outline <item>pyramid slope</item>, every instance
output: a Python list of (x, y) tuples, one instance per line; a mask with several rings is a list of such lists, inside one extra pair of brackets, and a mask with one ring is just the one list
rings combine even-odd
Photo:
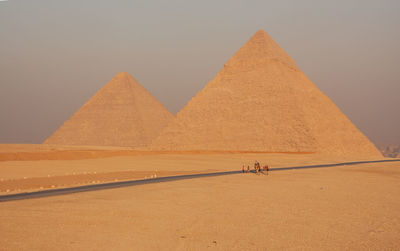
[(148, 145), (170, 121), (174, 116), (144, 88), (127, 73), (118, 73), (115, 77), (102, 88), (51, 136), (43, 144), (76, 145), (126, 146), (136, 147), (140, 147)]
[(258, 31), (226, 64), (213, 80), (202, 90), (178, 113), (176, 117), (152, 144), (152, 148), (167, 150), (225, 150), (248, 151), (285, 152), (314, 152), (332, 155), (382, 156), (376, 148), (351, 122), (336, 106), (333, 102), (316, 87), (298, 68), (293, 60), (263, 31)]

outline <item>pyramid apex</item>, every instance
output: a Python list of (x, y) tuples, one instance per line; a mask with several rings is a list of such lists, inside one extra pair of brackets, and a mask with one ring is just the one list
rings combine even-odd
[(115, 79), (121, 79), (132, 78), (132, 77), (129, 73), (125, 72), (119, 72), (112, 78)]
[(268, 41), (273, 39), (268, 35), (268, 33), (266, 31), (262, 30), (258, 30), (249, 40), (248, 42), (257, 43), (271, 43)]
[(254, 36), (258, 35), (257, 36), (263, 35), (267, 35), (267, 34), (263, 29), (259, 29), (254, 35)]
[(249, 41), (260, 40), (264, 41), (265, 43), (268, 40), (272, 40), (272, 39), (268, 34), (267, 32), (261, 29), (259, 30), (255, 33), (254, 34), (249, 40)]
[(261, 62), (265, 62), (271, 60), (277, 61), (285, 64), (293, 69), (298, 69), (294, 61), (272, 38), (268, 33), (261, 29), (260, 29), (243, 45), (241, 49), (237, 52), (226, 62), (226, 66), (232, 65), (243, 64), (247, 65), (250, 64), (257, 64)]

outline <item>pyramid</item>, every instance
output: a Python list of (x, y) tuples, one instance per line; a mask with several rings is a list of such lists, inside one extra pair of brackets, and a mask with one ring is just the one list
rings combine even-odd
[(118, 73), (115, 77), (102, 88), (51, 136), (43, 144), (84, 145), (119, 146), (141, 147), (148, 145), (170, 121), (174, 116), (142, 86), (127, 73)]
[(194, 96), (172, 121), (153, 142), (151, 148), (160, 150), (251, 151), (274, 152), (305, 152), (322, 153), (330, 155), (349, 155), (381, 157), (380, 152), (376, 148), (352, 123), (328, 97), (319, 90), (300, 70), (295, 63), (265, 31), (260, 30), (235, 54), (228, 60), (221, 71), (198, 94)]

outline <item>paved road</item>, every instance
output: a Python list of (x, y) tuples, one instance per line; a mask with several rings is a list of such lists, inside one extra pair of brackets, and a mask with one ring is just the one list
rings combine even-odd
[[(0, 202), (29, 199), (61, 195), (82, 192), (116, 188), (154, 183), (166, 182), (187, 179), (188, 179), (217, 176), (236, 174), (242, 173), (241, 171), (229, 171), (225, 172), (220, 172), (197, 174), (163, 177), (141, 180), (136, 180), (115, 182), (111, 183), (88, 185), (76, 187), (47, 190), (40, 191), (15, 194), (5, 195), (0, 196)], [(339, 166), (352, 165), (356, 165), (370, 163), (393, 162), (400, 162), (400, 159), (390, 159), (386, 160), (367, 161), (347, 162), (330, 164), (326, 164), (303, 166), (284, 167), (278, 168), (271, 168), (270, 171), (280, 171), (301, 169), (322, 168)]]

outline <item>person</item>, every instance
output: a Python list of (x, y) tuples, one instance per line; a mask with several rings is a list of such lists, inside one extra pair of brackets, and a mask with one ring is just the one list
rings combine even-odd
[(254, 168), (256, 173), (258, 173), (259, 169), (258, 170), (259, 164), (257, 160), (256, 160), (254, 164)]
[(249, 173), (250, 169), (249, 164), (247, 167), (247, 173)]
[(242, 173), (246, 172), (245, 171), (245, 167), (243, 163), (242, 168)]
[(270, 166), (266, 165), (264, 166), (264, 170), (268, 176), (269, 167)]

